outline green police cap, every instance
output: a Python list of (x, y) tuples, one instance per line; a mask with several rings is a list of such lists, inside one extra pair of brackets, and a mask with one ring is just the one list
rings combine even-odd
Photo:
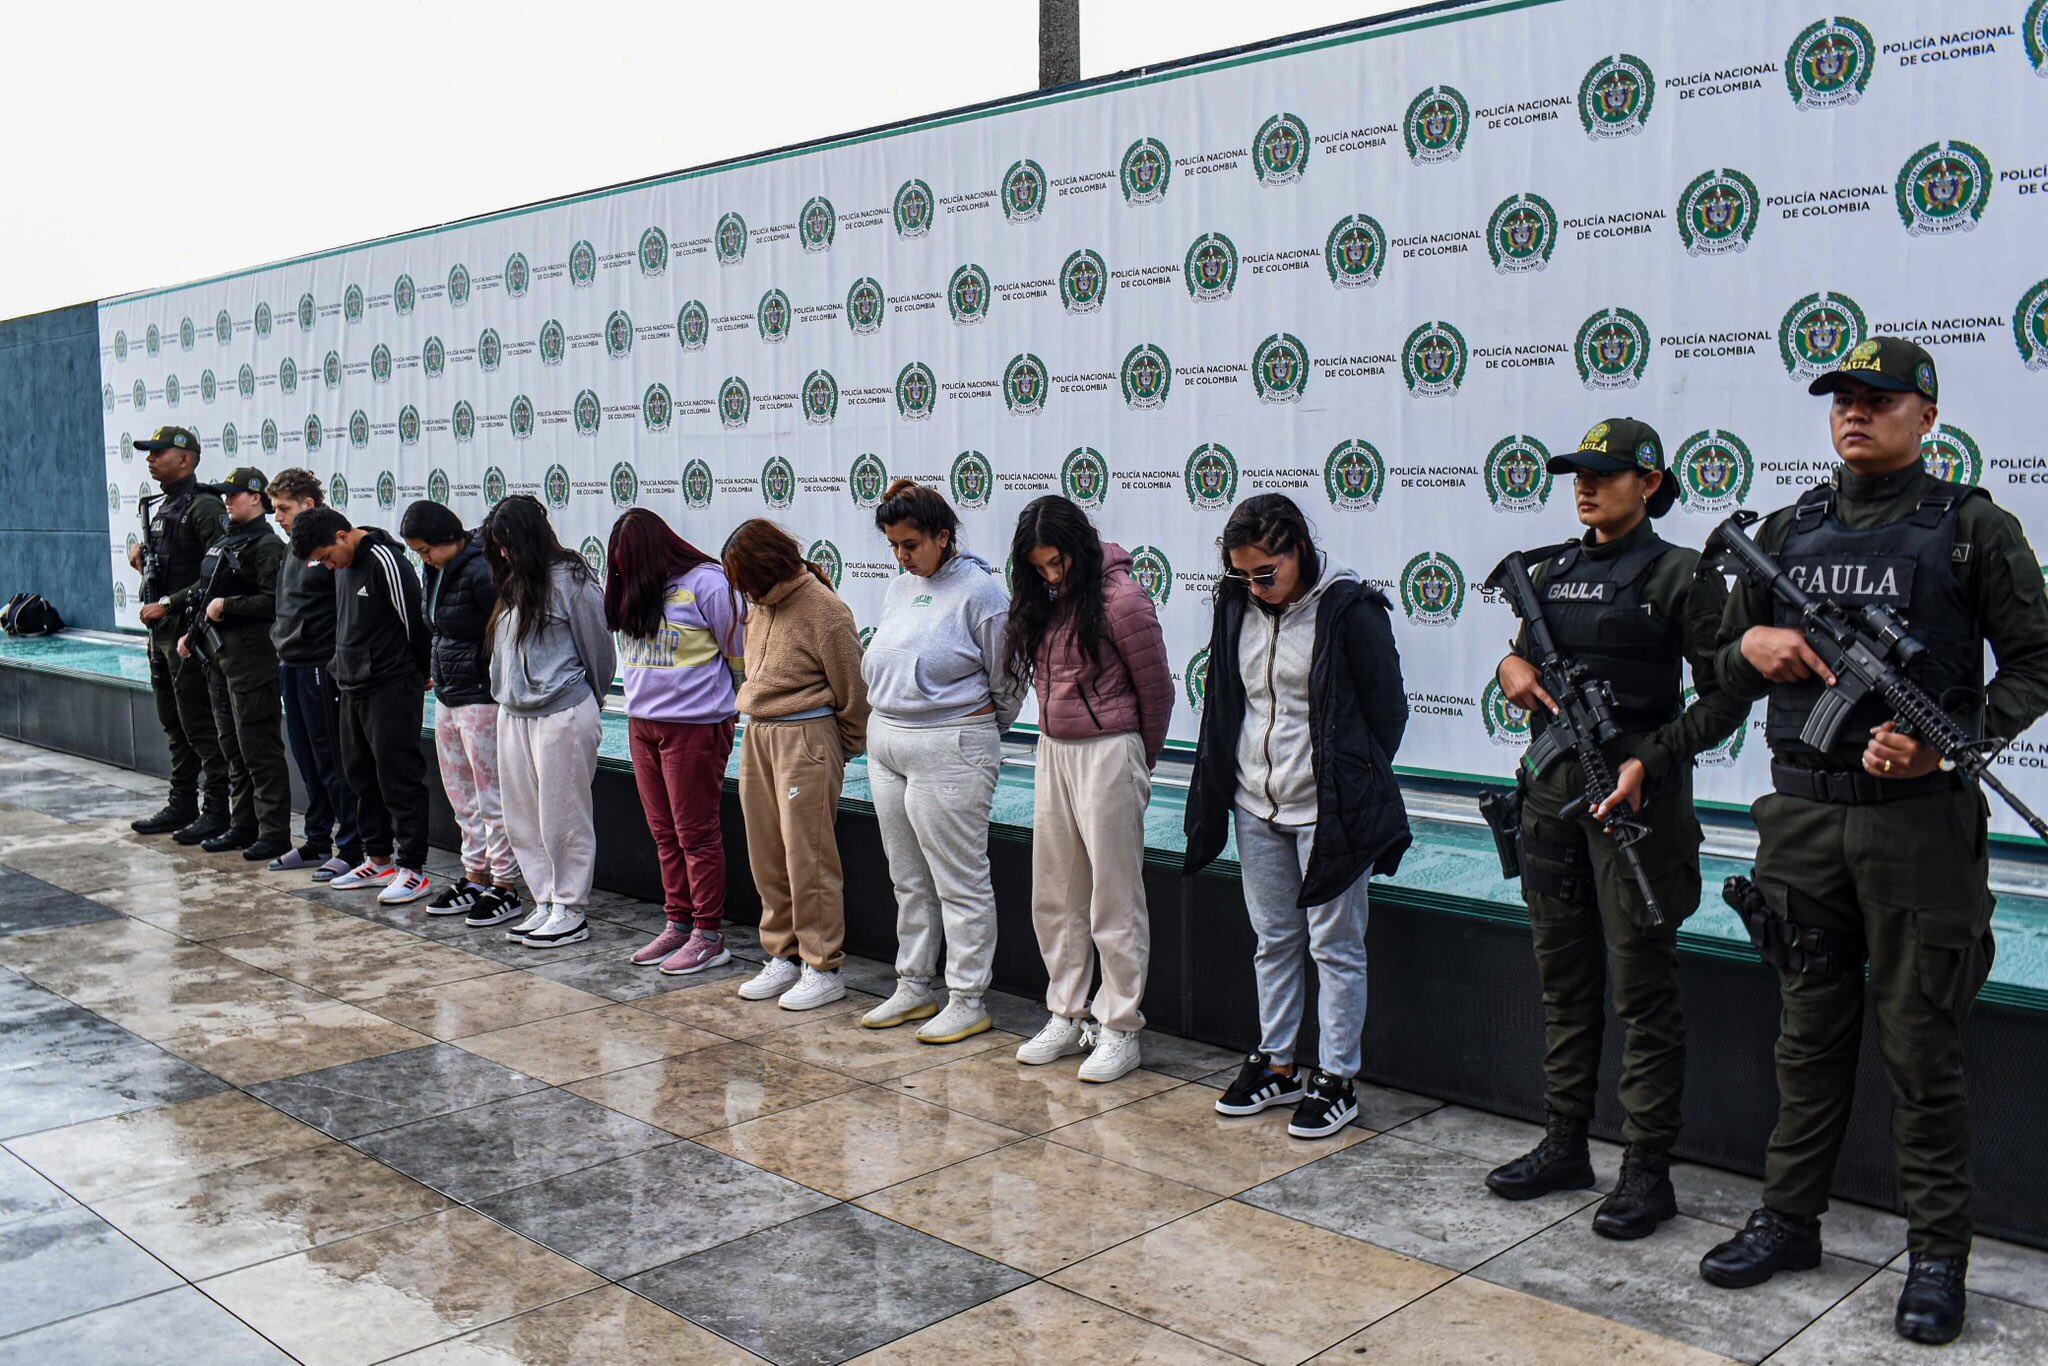
[(1809, 386), (1809, 393), (1818, 396), (1832, 393), (1852, 381), (1885, 391), (1917, 393), (1932, 403), (1938, 400), (1938, 380), (1935, 365), (1929, 353), (1918, 344), (1904, 338), (1888, 336), (1865, 340), (1852, 349), (1837, 368), (1815, 378)]
[(165, 449), (175, 449), (191, 453), (197, 459), (202, 451), (199, 439), (190, 431), (180, 427), (166, 426), (159, 428), (147, 438), (132, 443), (136, 450), (152, 452)]
[(1568, 475), (1583, 471), (1597, 473), (1666, 471), (1666, 476), (1648, 504), (1649, 515), (1661, 518), (1676, 498), (1676, 486), (1667, 469), (1664, 448), (1660, 435), (1646, 421), (1620, 416), (1601, 421), (1589, 429), (1573, 451), (1552, 455), (1546, 466), (1548, 473)]
[(251, 467), (237, 467), (223, 480), (210, 486), (213, 491), (223, 496), (239, 492), (247, 492), (267, 496), (268, 480), (261, 470)]

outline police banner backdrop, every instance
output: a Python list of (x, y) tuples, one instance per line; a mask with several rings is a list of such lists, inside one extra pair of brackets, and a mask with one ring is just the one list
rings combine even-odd
[[(647, 505), (711, 551), (744, 518), (769, 515), (807, 544), (866, 625), (895, 570), (870, 512), (890, 478), (905, 474), (950, 491), (971, 547), (1002, 569), (1016, 513), (1036, 495), (1064, 491), (1134, 554), (1185, 684), (1172, 735), (1193, 738), (1220, 527), (1231, 504), (1256, 491), (1284, 490), (1307, 508), (1330, 550), (1392, 596), (1414, 716), (1401, 758), (1414, 771), (1508, 774), (1527, 724), (1489, 682), (1512, 619), (1476, 587), (1503, 552), (1573, 535), (1571, 501), (1542, 466), (1604, 416), (1637, 415), (1663, 433), (1683, 492), (1665, 536), (1695, 546), (1732, 507), (1776, 508), (1831, 466), (1824, 405), (1804, 385), (1868, 337), (1905, 334), (1933, 348), (1944, 387), (1929, 463), (2030, 516), (2048, 506), (2041, 412), (2048, 386), (2048, 0), (1859, 1), (1851, 14), (1754, 0), (1703, 5), (1521, 0), (1420, 17), (518, 211), (106, 304), (101, 308), (108, 487), (119, 620), (134, 624), (136, 580), (124, 561), (147, 476), (129, 441), (165, 422), (193, 427), (215, 472), (238, 461), (316, 469), (351, 518), (391, 526), (411, 499), (440, 498), (472, 522), (507, 492), (535, 493), (595, 564), (619, 509)], [(1742, 802), (1764, 785), (1756, 720), (1704, 769), (1701, 797)], [(2048, 804), (2039, 743), (2016, 755), (2022, 794)]]

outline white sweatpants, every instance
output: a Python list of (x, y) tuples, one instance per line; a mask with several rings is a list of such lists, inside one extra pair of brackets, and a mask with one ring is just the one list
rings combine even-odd
[(506, 830), (534, 900), (578, 909), (587, 903), (594, 873), (593, 786), (601, 728), (596, 698), (588, 695), (572, 708), (542, 716), (519, 716), (501, 708), (498, 729), (498, 757)]

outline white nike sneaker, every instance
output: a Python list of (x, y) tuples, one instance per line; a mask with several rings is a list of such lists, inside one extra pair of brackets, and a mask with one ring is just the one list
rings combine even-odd
[(547, 920), (555, 909), (553, 903), (538, 901), (534, 905), (532, 913), (504, 932), (505, 939), (510, 942), (523, 943), (526, 935), (540, 928)]
[(872, 1029), (892, 1028), (913, 1021), (926, 1019), (938, 1013), (939, 1007), (929, 986), (924, 983), (900, 979), (890, 998), (870, 1010), (859, 1020), (862, 1027)]
[(795, 986), (799, 979), (801, 970), (796, 960), (772, 959), (764, 964), (760, 972), (739, 986), (736, 993), (745, 1000), (766, 1000), (780, 995)]
[(422, 871), (399, 868), (393, 878), (377, 896), (378, 903), (386, 905), (397, 905), (409, 903), (425, 896), (431, 887), (431, 878)]
[(1100, 1027), (1094, 1031), (1095, 1041), (1093, 1050), (1077, 1071), (1082, 1082), (1103, 1083), (1115, 1081), (1138, 1067), (1141, 1061), (1139, 1038), (1136, 1032), (1126, 1032)]
[(1084, 1051), (1088, 1044), (1088, 1027), (1084, 1022), (1053, 1015), (1036, 1035), (1016, 1050), (1016, 1061), (1029, 1065), (1042, 1065)]
[(782, 1009), (794, 1011), (808, 1010), (844, 999), (846, 991), (841, 972), (819, 970), (806, 962), (801, 965), (799, 982), (781, 994), (779, 1004)]
[(948, 1044), (958, 1042), (991, 1029), (994, 1023), (983, 1006), (982, 997), (951, 993), (948, 1005), (918, 1030), (916, 1037), (921, 1044)]

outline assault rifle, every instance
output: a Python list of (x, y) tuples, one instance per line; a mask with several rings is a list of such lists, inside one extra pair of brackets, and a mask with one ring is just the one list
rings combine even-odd
[(150, 512), (153, 505), (163, 499), (167, 495), (159, 494), (142, 496), (138, 505), (142, 528), (141, 550), (141, 599), (143, 603), (154, 602), (159, 595), (156, 584), (158, 573), (158, 561), (150, 535)]
[[(1620, 736), (1611, 684), (1592, 676), (1584, 664), (1561, 657), (1550, 631), (1524, 556), (1517, 551), (1508, 555), (1485, 586), (1502, 592), (1526, 628), (1531, 660), (1539, 670), (1542, 686), (1558, 704), (1558, 712), (1529, 746), (1522, 763), (1531, 776), (1541, 776), (1567, 757), (1575, 758), (1584, 777), (1583, 791), (1558, 812), (1566, 821), (1593, 811), (1614, 793), (1617, 779), (1602, 747)], [(1624, 801), (1599, 822), (1621, 852), (1641, 892), (1651, 925), (1663, 925), (1664, 916), (1636, 847), (1651, 831)]]
[(1760, 587), (1795, 611), (1804, 638), (1837, 680), (1823, 690), (1800, 733), (1800, 741), (1822, 752), (1831, 749), (1850, 714), (1864, 698), (1875, 695), (1892, 708), (1898, 730), (1933, 748), (1941, 757), (1941, 767), (1993, 791), (2039, 836), (2048, 842), (2048, 824), (2005, 786), (1989, 767), (2010, 741), (2001, 737), (1974, 738), (1906, 671), (1927, 647), (1911, 634), (1906, 621), (1882, 602), (1850, 607), (1804, 590), (1745, 530), (1759, 519), (1755, 511), (1738, 510), (1716, 528), (1707, 541), (1706, 554), (1752, 587)]

